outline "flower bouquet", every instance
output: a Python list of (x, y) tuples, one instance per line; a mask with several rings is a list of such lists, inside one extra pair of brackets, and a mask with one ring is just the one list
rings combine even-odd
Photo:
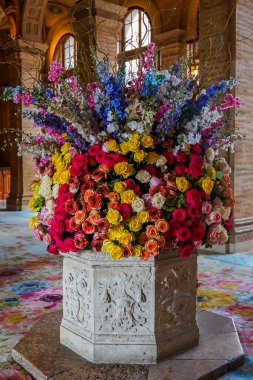
[(75, 75), (69, 75), (58, 63), (52, 63), (48, 78), (53, 84), (52, 88), (36, 85), (30, 89), (20, 87), (5, 89), (3, 97), (28, 107), (24, 113), (38, 129), (37, 135), (25, 135), (19, 147), (20, 154), (28, 151), (34, 156), (35, 178), (32, 184), (33, 196), (29, 206), (36, 213), (29, 222), (36, 238), (45, 242), (49, 253), (63, 253), (63, 317), (61, 325), (60, 342), (87, 359), (97, 363), (152, 363), (198, 344), (199, 333), (196, 321), (196, 288), (197, 264), (195, 251), (202, 245), (222, 244), (226, 242), (231, 228), (232, 209), (234, 204), (229, 174), (231, 169), (219, 151), (232, 148), (237, 136), (232, 134), (229, 127), (229, 115), (240, 107), (239, 99), (228, 93), (236, 83), (234, 79), (205, 88), (200, 85), (200, 79), (187, 75), (187, 63), (183, 60), (170, 68), (160, 72), (155, 69), (155, 47), (151, 43), (140, 57), (140, 69), (131, 81), (126, 82), (124, 68), (120, 66), (116, 74), (110, 73), (107, 59), (100, 61), (94, 58), (96, 81), (86, 85)]
[(52, 63), (48, 78), (53, 84), (50, 89), (37, 84), (31, 89), (20, 87), (5, 89), (3, 96), (5, 100), (11, 99), (16, 103), (22, 102), (28, 108), (23, 115), (32, 120), (38, 132), (35, 136), (27, 134), (21, 142), (19, 150), (29, 152), (33, 155), (35, 164), (35, 178), (32, 184), (33, 195), (29, 206), (36, 214), (30, 220), (29, 224), (38, 240), (42, 240), (48, 245), (47, 252), (54, 254), (90, 250), (109, 253), (114, 260), (135, 255), (146, 261), (168, 247), (178, 249), (180, 257), (187, 257), (202, 245), (223, 244), (228, 240), (228, 234), (231, 229), (232, 208), (234, 204), (229, 174), (231, 169), (220, 153), (220, 148), (227, 150), (233, 147), (236, 136), (231, 134), (227, 109), (240, 108), (239, 100), (229, 93), (235, 84), (235, 80), (229, 80), (203, 89), (199, 84), (199, 79), (187, 75), (187, 66), (183, 60), (167, 70), (157, 71), (154, 64), (155, 49), (154, 44), (149, 44), (147, 51), (140, 55), (140, 69), (127, 84), (123, 66), (114, 74), (110, 73), (107, 59), (100, 61), (94, 59), (96, 81), (86, 85), (79, 80), (77, 75), (67, 76), (67, 72), (57, 63)]

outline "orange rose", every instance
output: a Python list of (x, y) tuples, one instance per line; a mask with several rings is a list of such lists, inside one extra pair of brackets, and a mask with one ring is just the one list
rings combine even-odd
[(147, 237), (152, 239), (158, 236), (158, 232), (156, 228), (154, 227), (156, 226), (150, 225), (148, 227), (147, 225), (146, 231)]
[(142, 232), (140, 235), (139, 240), (140, 244), (145, 245), (145, 244), (148, 239), (148, 238), (145, 232)]
[(150, 252), (146, 251), (144, 251), (141, 256), (141, 259), (146, 261), (147, 260), (150, 258), (151, 254)]
[(87, 215), (86, 210), (80, 210), (75, 214), (75, 218), (76, 224), (81, 224), (85, 219)]
[(155, 226), (158, 231), (162, 233), (166, 233), (169, 229), (169, 225), (166, 220), (162, 219), (158, 219), (155, 223)]
[(98, 168), (99, 170), (107, 174), (108, 173), (112, 170), (105, 165), (101, 164), (100, 164)]
[(117, 207), (119, 203), (117, 202), (109, 202), (107, 206), (108, 206), (108, 210), (109, 208), (116, 209), (117, 209)]
[(153, 239), (148, 240), (145, 244), (145, 250), (147, 250), (147, 251), (152, 253), (153, 254), (157, 253), (159, 250), (159, 246), (157, 241)]
[(84, 194), (83, 197), (85, 202), (88, 203), (88, 201), (89, 197), (95, 194), (95, 192), (93, 190), (89, 189), (87, 189)]
[(119, 194), (115, 192), (110, 192), (108, 195), (108, 199), (112, 202), (118, 202), (119, 200)]
[(164, 236), (159, 236), (157, 239), (159, 247), (160, 248), (164, 248), (166, 244), (166, 240), (165, 240)]
[(83, 183), (84, 181), (84, 183), (89, 181), (90, 179), (90, 174), (85, 174), (80, 177), (80, 178)]
[(97, 225), (98, 222), (101, 218), (100, 214), (95, 210), (93, 208), (89, 214), (89, 218), (88, 218), (91, 223), (95, 225)]

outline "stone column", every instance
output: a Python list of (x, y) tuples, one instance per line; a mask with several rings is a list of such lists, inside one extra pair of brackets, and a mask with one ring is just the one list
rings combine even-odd
[[(29, 88), (33, 85), (34, 82), (40, 78), (40, 70), (44, 61), (44, 54), (47, 46), (43, 44), (35, 43), (28, 44), (21, 41), (14, 41), (5, 46), (6, 54), (6, 63), (8, 68), (9, 80), (9, 84), (12, 88), (18, 85), (23, 85)], [(11, 189), (10, 196), (7, 200), (7, 209), (12, 210), (20, 210), (26, 206), (31, 196), (30, 184), (33, 178), (34, 171), (31, 155), (25, 155), (22, 157), (17, 157), (17, 151), (15, 147), (10, 147), (8, 151), (9, 160), (9, 164), (11, 168)], [(26, 108), (22, 106), (16, 106), (9, 101), (6, 124), (8, 128), (12, 128), (26, 132), (36, 133), (31, 121), (22, 118), (22, 113)]]
[(238, 141), (235, 153), (230, 156), (229, 160), (232, 167), (232, 179), (236, 203), (234, 211), (234, 229), (230, 239), (230, 243), (226, 245), (226, 253), (252, 250), (253, 234), (253, 171), (252, 167), (253, 153), (253, 110), (252, 106), (253, 94), (253, 68), (252, 64), (253, 56), (253, 41), (251, 37), (253, 25), (253, 5), (252, 1), (244, 0), (202, 0), (200, 3), (200, 60), (203, 69), (205, 65), (209, 66), (208, 72), (208, 76), (213, 81), (231, 77), (236, 77), (240, 82), (234, 91), (234, 96), (240, 96), (242, 104), (243, 115), (239, 115), (235, 116), (233, 121), (235, 128), (239, 127), (241, 134), (245, 136), (242, 141)]
[(160, 63), (161, 69), (165, 69), (176, 62), (179, 56), (185, 51), (186, 47), (185, 34), (185, 30), (179, 29), (176, 29), (169, 31), (158, 34), (154, 37), (155, 42), (160, 52)]
[(90, 47), (94, 48), (99, 58), (106, 56), (109, 58), (111, 68), (113, 69), (116, 63), (115, 59), (117, 56), (117, 47), (123, 23), (122, 22), (125, 14), (128, 9), (120, 5), (119, 6), (117, 1), (94, 0), (92, 3), (88, 0), (80, 0), (73, 9), (73, 16), (75, 20), (73, 24), (73, 27), (76, 32), (79, 43), (79, 49), (78, 64), (83, 76), (86, 81), (92, 76), (92, 69), (90, 57)]

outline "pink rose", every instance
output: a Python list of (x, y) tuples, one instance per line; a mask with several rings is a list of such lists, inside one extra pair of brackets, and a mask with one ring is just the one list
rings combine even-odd
[(36, 240), (41, 241), (43, 240), (43, 236), (41, 232), (38, 228), (34, 228), (33, 231), (34, 237), (35, 235)]
[(97, 153), (101, 150), (101, 146), (99, 144), (95, 144), (91, 146), (90, 147), (88, 150), (88, 154), (93, 157), (95, 157)]
[(207, 239), (208, 243), (212, 245), (214, 244), (218, 244), (219, 242), (220, 234), (220, 230), (219, 225), (212, 225), (208, 230), (207, 235)]
[(83, 249), (86, 248), (89, 242), (88, 241), (86, 238), (86, 234), (85, 236), (82, 232), (77, 232), (79, 233), (76, 233), (74, 237), (74, 241), (75, 247), (79, 249)]
[(159, 185), (161, 181), (158, 177), (154, 176), (152, 176), (150, 180), (150, 186), (154, 187), (152, 186), (157, 186)]
[(146, 207), (151, 207), (152, 203), (151, 200), (152, 202), (152, 197), (148, 192), (147, 194), (143, 194), (142, 196), (142, 200), (143, 198)]
[(220, 224), (221, 220), (221, 214), (220, 210), (214, 210), (216, 211), (212, 211), (208, 216), (206, 220), (206, 222), (209, 226), (210, 225), (214, 223), (215, 224)]
[(208, 214), (210, 213), (212, 209), (212, 205), (208, 202), (203, 202), (201, 206), (201, 212), (204, 214)]
[(49, 234), (45, 234), (43, 238), (43, 242), (48, 245), (50, 245), (52, 243), (52, 239), (50, 235)]
[(181, 227), (176, 233), (176, 237), (181, 241), (185, 241), (190, 239), (190, 230), (186, 227)]

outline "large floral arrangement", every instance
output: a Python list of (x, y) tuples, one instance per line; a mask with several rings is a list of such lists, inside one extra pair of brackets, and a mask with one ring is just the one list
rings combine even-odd
[(225, 159), (219, 155), (220, 148), (227, 150), (233, 147), (235, 136), (231, 135), (227, 109), (240, 108), (239, 100), (229, 93), (235, 84), (234, 80), (224, 81), (204, 89), (199, 84), (199, 80), (188, 75), (185, 63), (181, 62), (164, 71), (157, 71), (154, 66), (154, 45), (150, 44), (140, 58), (140, 69), (130, 82), (125, 82), (124, 70), (120, 67), (116, 75), (110, 73), (107, 60), (95, 61), (96, 81), (87, 85), (78, 80), (78, 75), (69, 76), (58, 63), (52, 63), (48, 78), (55, 86), (49, 89), (37, 84), (30, 90), (23, 87), (6, 88), (3, 97), (28, 106), (25, 116), (33, 120), (35, 127), (40, 127), (38, 135), (26, 135), (20, 146), (20, 152), (27, 151), (33, 154), (35, 165), (35, 179), (32, 185), (33, 195), (29, 205), (36, 213), (29, 223), (37, 239), (42, 240), (48, 245), (47, 251), (53, 254), (77, 251), (83, 249), (109, 253), (115, 259), (134, 255), (146, 260), (169, 247), (178, 249), (180, 257), (187, 257), (202, 245), (223, 244), (228, 240), (228, 234), (231, 229), (232, 208), (234, 204), (229, 176), (230, 168)]

